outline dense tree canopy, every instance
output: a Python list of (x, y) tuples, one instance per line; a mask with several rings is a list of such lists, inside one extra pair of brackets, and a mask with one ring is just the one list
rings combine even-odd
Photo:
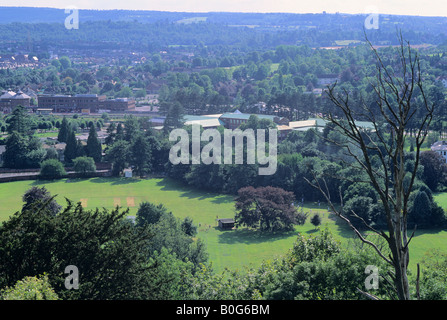
[(299, 214), (294, 204), (295, 197), (292, 192), (288, 192), (280, 188), (268, 187), (261, 187), (257, 188), (249, 187), (239, 189), (235, 204), (236, 212), (235, 220), (237, 225), (249, 227), (271, 232), (292, 230), (294, 225), (300, 223)]

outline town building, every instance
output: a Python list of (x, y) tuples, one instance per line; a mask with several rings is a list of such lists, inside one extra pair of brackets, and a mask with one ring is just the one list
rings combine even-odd
[[(184, 125), (192, 125), (196, 124), (202, 126), (203, 129), (214, 129), (220, 127), (233, 130), (238, 128), (243, 124), (248, 122), (250, 116), (254, 115), (261, 119), (269, 119), (275, 124), (278, 131), (278, 140), (283, 141), (291, 131), (305, 131), (312, 129), (322, 132), (328, 121), (320, 118), (310, 118), (306, 120), (296, 121), (289, 121), (289, 119), (285, 117), (280, 117), (273, 115), (243, 113), (236, 111), (233, 113), (214, 114), (206, 115), (184, 115)], [(162, 130), (165, 118), (162, 116), (157, 116), (149, 120), (155, 130)], [(367, 130), (374, 130), (372, 123), (364, 121), (355, 121), (358, 126)]]
[(136, 104), (135, 100), (134, 99), (126, 98), (119, 98), (115, 99), (107, 99), (99, 101), (98, 106), (99, 110), (105, 110), (111, 112), (122, 112), (124, 111), (135, 110)]
[(73, 96), (69, 95), (38, 95), (38, 109), (52, 109), (53, 112), (60, 113), (81, 112), (83, 109), (96, 110), (99, 100), (105, 99), (105, 96), (91, 95), (77, 95)]
[(30, 103), (31, 97), (19, 90), (17, 93), (13, 91), (9, 90), (7, 91), (3, 91), (0, 97), (0, 110), (4, 113), (10, 113), (16, 106), (30, 107)]
[(106, 95), (88, 94), (77, 94), (73, 96), (69, 95), (38, 95), (38, 109), (51, 109), (57, 113), (72, 113), (76, 112), (85, 113), (97, 113), (99, 110), (111, 112), (123, 112), (133, 110), (135, 110), (135, 100), (130, 98), (112, 99), (107, 99)]
[(213, 114), (209, 115), (200, 115), (202, 116), (187, 115), (184, 117), (185, 121), (184, 124), (187, 125), (199, 124), (200, 125), (205, 129), (215, 129), (219, 127), (224, 125), (224, 122), (220, 119), (222, 115), (223, 114)]
[[(224, 113), (218, 118), (223, 122), (223, 126), (228, 129), (234, 129), (238, 128), (242, 124), (247, 123), (249, 119), (252, 114), (248, 113), (242, 113), (238, 111), (232, 113)], [(260, 119), (267, 119), (273, 122), (278, 125), (288, 125), (289, 121), (287, 118), (283, 117), (273, 116), (275, 115), (255, 114)]]

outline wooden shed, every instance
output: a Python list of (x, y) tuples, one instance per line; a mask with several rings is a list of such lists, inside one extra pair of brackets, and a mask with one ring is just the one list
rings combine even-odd
[(233, 228), (235, 224), (234, 219), (229, 218), (226, 218), (222, 219), (218, 219), (218, 222), (219, 228), (226, 230), (231, 229)]

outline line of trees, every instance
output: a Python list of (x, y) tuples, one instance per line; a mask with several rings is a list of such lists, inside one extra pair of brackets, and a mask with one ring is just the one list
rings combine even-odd
[(60, 160), (60, 156), (56, 150), (51, 146), (48, 148), (44, 148), (42, 142), (35, 134), (35, 129), (33, 126), (33, 121), (35, 117), (27, 112), (26, 108), (18, 105), (7, 118), (7, 123), (8, 135), (5, 140), (5, 151), (2, 156), (3, 160), (3, 167), (15, 169), (41, 168), (41, 177), (47, 179), (59, 178), (66, 175), (64, 166), (73, 166), (76, 172), (85, 175), (88, 173), (95, 172), (96, 168), (95, 163), (102, 161), (102, 146), (97, 134), (97, 126), (93, 124), (90, 125), (90, 129), (86, 145), (84, 146), (80, 140), (76, 138), (76, 128), (64, 117), (61, 122), (58, 134), (58, 141), (66, 143), (64, 154), (64, 164)]

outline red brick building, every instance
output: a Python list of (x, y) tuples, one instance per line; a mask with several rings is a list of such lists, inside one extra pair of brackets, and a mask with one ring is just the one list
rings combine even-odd
[(20, 105), (24, 107), (30, 107), (30, 102), (31, 98), (27, 95), (21, 91), (19, 91), (16, 93), (12, 91), (3, 91), (1, 95), (0, 96), (0, 111), (7, 113), (11, 112), (15, 107)]
[(45, 109), (52, 109), (55, 113), (78, 112), (82, 112), (82, 110), (88, 109), (92, 113), (96, 113), (100, 110), (109, 110), (112, 112), (122, 112), (135, 109), (135, 100), (127, 98), (123, 99), (107, 99), (107, 97), (103, 95), (91, 94), (78, 94), (73, 96), (67, 95), (38, 95), (38, 108)]

